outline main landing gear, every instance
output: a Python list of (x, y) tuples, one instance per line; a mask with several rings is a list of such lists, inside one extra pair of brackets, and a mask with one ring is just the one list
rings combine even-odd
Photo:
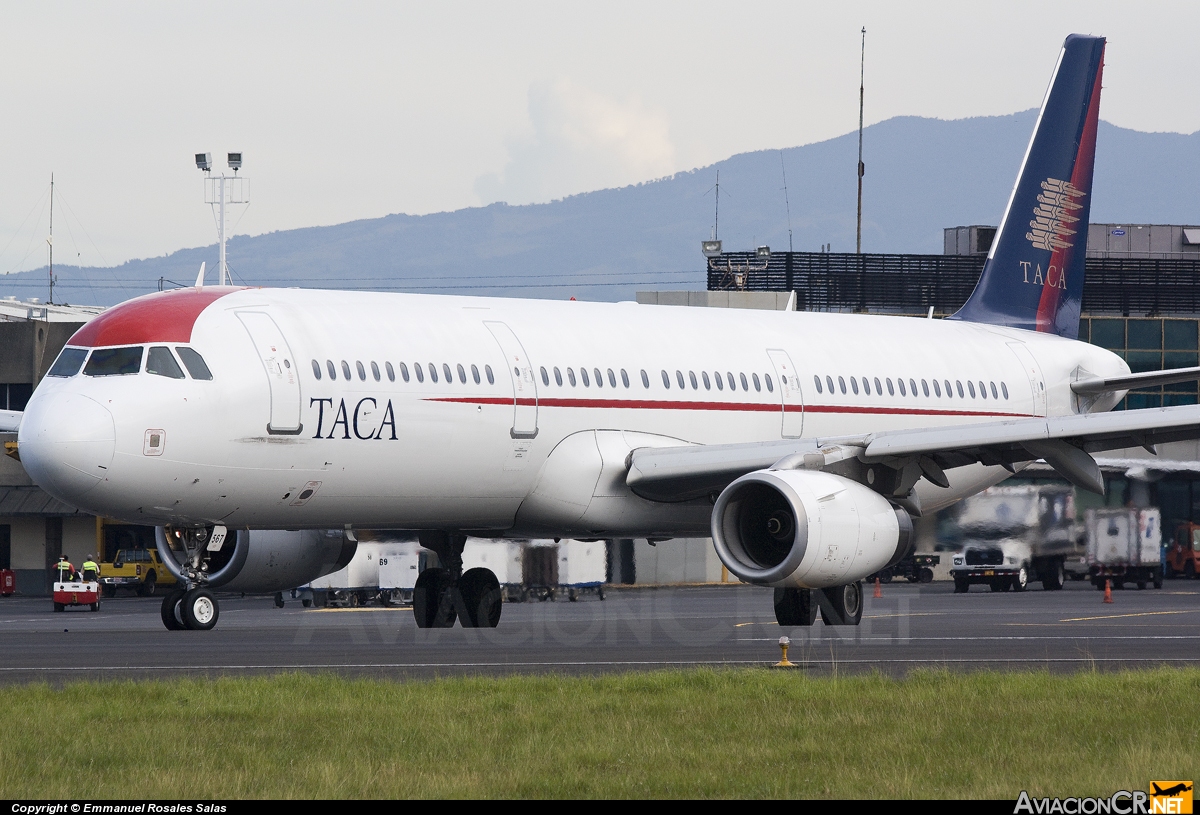
[(413, 592), (413, 610), (418, 628), (451, 628), (457, 619), (464, 628), (494, 628), (498, 624), (502, 609), (502, 591), (496, 576), (489, 569), (473, 568), (462, 573), (462, 553), (466, 539), (465, 535), (440, 531), (420, 532), (419, 540), (422, 546), (435, 552), (442, 567), (425, 569), (418, 577)]
[(777, 621), (780, 626), (810, 626), (814, 624), (819, 610), (824, 625), (859, 625), (863, 611), (863, 595), (862, 582), (858, 581), (847, 585), (824, 589), (778, 588), (774, 589), (774, 605)]

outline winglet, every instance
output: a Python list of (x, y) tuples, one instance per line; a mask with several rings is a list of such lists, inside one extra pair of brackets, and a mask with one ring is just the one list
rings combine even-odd
[(1011, 196), (979, 281), (967, 303), (951, 319), (1016, 327), (1077, 339), (1081, 311), (1085, 261), (1105, 38), (1070, 34), (1065, 41)]
[(204, 287), (204, 278), (205, 272), (206, 262), (202, 262), (199, 272), (197, 276), (195, 286), (198, 287)]

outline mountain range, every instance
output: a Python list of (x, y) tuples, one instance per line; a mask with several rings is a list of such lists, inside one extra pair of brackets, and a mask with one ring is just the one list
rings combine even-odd
[[(775, 249), (855, 251), (857, 132), (804, 146), (739, 154), (713, 165), (630, 186), (580, 194), (546, 203), (518, 206), (501, 203), (425, 215), (392, 214), (380, 218), (230, 238), (226, 248), (235, 284), (614, 300), (630, 300), (639, 289), (704, 289), (704, 264), (699, 242), (711, 237), (715, 217), (726, 251), (768, 245)], [(999, 223), (1037, 114), (1031, 110), (1010, 115), (950, 120), (898, 116), (868, 127), (864, 133), (863, 252), (941, 253), (944, 226)], [(1148, 133), (1100, 123), (1091, 214), (1093, 222), (1200, 223), (1200, 134)], [(202, 260), (215, 280), (216, 244), (105, 268), (57, 266), (56, 300), (106, 306), (164, 286), (192, 284)], [(45, 297), (46, 268), (0, 277), (0, 296)], [(715, 201), (718, 172), (720, 183), (719, 213)]]

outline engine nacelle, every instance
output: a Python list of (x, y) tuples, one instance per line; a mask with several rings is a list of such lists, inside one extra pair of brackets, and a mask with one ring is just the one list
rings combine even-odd
[[(346, 538), (341, 530), (230, 530), (226, 540), (219, 550), (206, 554), (207, 585), (212, 588), (249, 593), (267, 593), (286, 590), (309, 583), (316, 578), (343, 568), (355, 554), (357, 543)], [(156, 534), (160, 558), (177, 579), (182, 580), (183, 547), (172, 539), (173, 530), (158, 526)]]
[(842, 477), (818, 471), (796, 470), (761, 470), (746, 475), (731, 483), (720, 495), (713, 509), (711, 529), (718, 556), (729, 571), (745, 582), (774, 587), (824, 588), (852, 583), (904, 558), (913, 546), (912, 523), (907, 513), (864, 485)]

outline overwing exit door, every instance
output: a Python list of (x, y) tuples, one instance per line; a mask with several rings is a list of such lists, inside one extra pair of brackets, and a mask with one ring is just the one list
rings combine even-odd
[(506, 367), (513, 386), (514, 418), (510, 434), (513, 439), (525, 438), (530, 439), (537, 436), (538, 400), (536, 382), (531, 364), (518, 338), (506, 324), (501, 322), (485, 322), (485, 326), (489, 329), (499, 345), (506, 360)]
[(768, 349), (767, 352), (775, 370), (780, 393), (782, 408), (782, 422), (781, 435), (785, 438), (797, 438), (801, 436), (803, 427), (803, 399), (798, 374), (788, 354), (780, 349)]
[(293, 356), (281, 330), (269, 314), (263, 312), (239, 311), (237, 315), (249, 334), (265, 370), (270, 388), (270, 420), (267, 426), (268, 434), (297, 435), (303, 430), (300, 420), (301, 400), (299, 381)]

